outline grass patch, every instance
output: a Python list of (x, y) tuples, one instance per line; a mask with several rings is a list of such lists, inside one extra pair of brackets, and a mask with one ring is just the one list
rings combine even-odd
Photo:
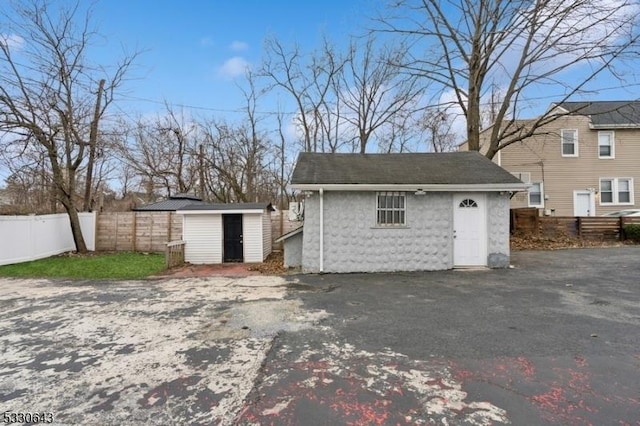
[(84, 255), (63, 255), (17, 264), (0, 266), (0, 276), (6, 277), (51, 278), (98, 279), (139, 279), (160, 273), (165, 269), (165, 260), (163, 254), (147, 254), (128, 252), (119, 252), (117, 253), (103, 253)]

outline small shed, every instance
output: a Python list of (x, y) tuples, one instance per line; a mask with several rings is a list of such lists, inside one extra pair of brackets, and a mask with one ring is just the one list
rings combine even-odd
[(232, 262), (261, 263), (271, 253), (272, 247), (271, 224), (270, 214), (273, 209), (270, 203), (243, 203), (213, 204), (204, 203), (200, 204), (188, 204), (175, 212), (183, 217), (183, 239), (185, 243), (185, 261), (195, 264), (216, 264)]

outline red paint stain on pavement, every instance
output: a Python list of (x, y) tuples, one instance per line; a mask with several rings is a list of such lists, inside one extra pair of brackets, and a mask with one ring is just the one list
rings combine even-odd
[(454, 372), (454, 376), (455, 380), (459, 382), (463, 382), (472, 378), (476, 377), (476, 373), (470, 370), (466, 369), (459, 368), (455, 363), (449, 362), (449, 366), (452, 370)]
[(529, 398), (543, 410), (543, 418), (548, 421), (553, 422), (560, 422), (567, 425), (579, 425), (592, 426), (591, 422), (576, 413), (580, 409), (590, 412), (594, 411), (589, 407), (581, 399), (577, 404), (569, 400), (564, 389), (560, 387), (552, 387), (549, 391)]
[[(235, 421), (239, 424), (257, 424), (296, 425), (300, 424), (302, 412), (308, 422), (330, 424), (334, 423), (357, 426), (372, 425), (411, 425), (425, 415), (420, 402), (412, 392), (402, 389), (406, 384), (401, 381), (368, 374), (366, 367), (371, 361), (363, 357), (347, 367), (342, 366), (337, 369), (336, 365), (321, 361), (292, 362), (278, 365), (271, 363), (267, 375), (273, 374), (286, 378), (263, 388), (257, 400), (245, 402), (245, 408)], [(267, 409), (274, 407), (284, 401), (290, 402), (276, 413), (265, 415)]]
[(584, 368), (587, 367), (587, 363), (586, 361), (583, 357), (579, 356), (575, 356), (574, 359), (578, 367)]
[(526, 378), (530, 380), (535, 376), (535, 368), (531, 362), (526, 358), (521, 356), (516, 358), (516, 361), (520, 367), (521, 370), (525, 377)]
[[(610, 411), (614, 409), (621, 409), (620, 418), (628, 418), (624, 420), (611, 419), (612, 424), (620, 423), (640, 426), (640, 421), (636, 422), (633, 413), (640, 413), (640, 401), (633, 394), (633, 389), (628, 387), (620, 389), (621, 394), (612, 395), (599, 389), (597, 385), (607, 378), (601, 376), (593, 377), (588, 361), (583, 357), (578, 355), (565, 361), (553, 357), (542, 360), (543, 364), (538, 364), (526, 357), (502, 358), (497, 359), (452, 361), (448, 362), (454, 378), (464, 386), (474, 382), (478, 384), (486, 383), (519, 394), (540, 410), (541, 418), (554, 424), (573, 425), (590, 425), (605, 407)], [(627, 423), (632, 419), (635, 423)]]
[(329, 405), (331, 409), (342, 416), (349, 418), (355, 418), (355, 420), (347, 421), (347, 425), (362, 426), (374, 424), (379, 425), (385, 424), (390, 415), (388, 407), (391, 403), (389, 400), (376, 400), (371, 403), (362, 403), (358, 401), (357, 389), (351, 389), (349, 395), (343, 392), (337, 392), (338, 399)]

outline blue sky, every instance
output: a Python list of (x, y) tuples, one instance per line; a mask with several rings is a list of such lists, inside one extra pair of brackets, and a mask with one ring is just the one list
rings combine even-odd
[[(349, 35), (361, 33), (373, 23), (369, 20), (376, 10), (384, 7), (385, 0), (266, 1), (244, 0), (234, 2), (222, 0), (192, 0), (183, 2), (163, 0), (103, 0), (97, 3), (94, 13), (94, 20), (106, 42), (96, 47), (97, 51), (105, 51), (100, 58), (104, 63), (112, 62), (121, 45), (130, 50), (144, 49), (132, 74), (137, 79), (127, 84), (127, 97), (116, 105), (122, 111), (147, 114), (162, 110), (164, 100), (171, 104), (198, 107), (191, 113), (240, 118), (239, 114), (231, 112), (241, 107), (243, 101), (241, 92), (235, 84), (243, 82), (242, 71), (245, 65), (256, 67), (260, 64), (265, 36), (274, 34), (286, 47), (298, 42), (303, 52), (309, 52), (319, 46), (323, 34), (339, 45), (348, 42)], [(638, 86), (613, 90), (619, 83), (603, 77), (596, 86), (606, 89), (592, 95), (590, 99), (636, 99)], [(550, 87), (536, 92), (526, 116), (536, 115), (557, 99), (554, 89)], [(259, 108), (265, 111), (276, 110), (273, 99), (265, 99)], [(284, 110), (294, 109), (285, 102)], [(569, 71), (564, 77), (572, 78)]]
[[(196, 115), (236, 118), (242, 118), (236, 111), (243, 105), (242, 93), (236, 84), (244, 82), (242, 72), (245, 65), (259, 67), (263, 54), (262, 50), (265, 37), (273, 34), (286, 47), (298, 42), (303, 53), (307, 53), (319, 46), (324, 35), (339, 46), (348, 42), (350, 35), (361, 34), (373, 23), (368, 19), (386, 4), (386, 0), (326, 0), (322, 1), (242, 0), (233, 2), (226, 0), (99, 0), (94, 6), (93, 21), (103, 38), (97, 39), (91, 50), (92, 60), (103, 65), (113, 64), (122, 53), (122, 49), (143, 51), (130, 74), (133, 79), (124, 86), (124, 94), (114, 106), (114, 113), (124, 112), (133, 116), (164, 111), (163, 101), (175, 106), (196, 107), (189, 112)], [(598, 82), (599, 87), (609, 89), (593, 93), (590, 99), (637, 99), (638, 84), (626, 89), (609, 90), (619, 82), (605, 77)], [(524, 118), (535, 115), (558, 98), (553, 87), (543, 87), (530, 94), (534, 102)], [(275, 96), (258, 105), (259, 111), (274, 111), (275, 107)], [(293, 113), (294, 109), (283, 97), (284, 109)], [(73, 0), (54, 0), (52, 4), (69, 4)], [(575, 70), (565, 72), (564, 78), (571, 80)], [(84, 7), (90, 0), (79, 0)]]
[(305, 51), (319, 46), (323, 33), (337, 42), (347, 41), (349, 34), (366, 25), (365, 15), (376, 2), (361, 0), (309, 2), (305, 1), (268, 1), (244, 0), (235, 2), (227, 1), (104, 0), (97, 4), (94, 13), (95, 22), (107, 43), (99, 47), (104, 61), (113, 60), (108, 56), (118, 54), (121, 45), (129, 50), (144, 50), (133, 73), (137, 80), (127, 83), (128, 101), (119, 103), (122, 110), (146, 113), (160, 109), (161, 105), (130, 99), (137, 98), (212, 109), (212, 113), (238, 109), (242, 104), (242, 94), (235, 84), (242, 81), (241, 73), (244, 65), (259, 66), (265, 36), (273, 34), (287, 46), (297, 41)]

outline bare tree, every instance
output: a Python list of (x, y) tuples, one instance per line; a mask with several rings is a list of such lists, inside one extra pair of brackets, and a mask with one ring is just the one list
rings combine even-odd
[(292, 98), (296, 106), (295, 121), (302, 134), (302, 147), (304, 151), (336, 152), (342, 142), (339, 138), (340, 109), (336, 102), (335, 92), (336, 80), (344, 65), (345, 60), (339, 56), (334, 47), (325, 39), (320, 49), (310, 55), (304, 55), (296, 45), (288, 51), (276, 38), (272, 37), (265, 42), (266, 56), (258, 76), (265, 77), (270, 81), (269, 89), (281, 89)]
[(562, 102), (580, 94), (587, 93), (595, 79), (602, 75), (623, 80), (619, 70), (625, 59), (637, 56), (639, 6), (636, 0), (618, 0), (611, 2), (596, 0), (485, 0), (395, 0), (384, 17), (378, 18), (379, 30), (402, 36), (407, 44), (412, 46), (412, 58), (400, 64), (407, 73), (428, 79), (442, 92), (452, 92), (467, 121), (466, 135), (470, 150), (480, 150), (480, 141), (482, 100), (495, 81), (502, 89), (502, 97), (495, 107), (495, 124), (491, 130), (486, 154), (490, 159), (502, 148), (532, 135), (543, 126), (559, 117), (556, 111), (549, 110), (525, 127), (516, 118), (536, 91), (544, 87), (560, 87), (557, 101)]
[(453, 151), (456, 147), (456, 138), (452, 128), (454, 117), (444, 109), (426, 109), (422, 118), (419, 124), (421, 129), (426, 132), (430, 149), (434, 152), (448, 152)]
[(411, 115), (417, 108), (417, 104), (423, 89), (415, 77), (403, 73), (395, 64), (403, 62), (406, 50), (403, 46), (397, 45), (376, 47), (374, 38), (370, 36), (363, 45), (358, 44), (355, 40), (351, 42), (346, 62), (339, 75), (339, 85), (336, 89), (340, 104), (344, 105), (343, 117), (355, 130), (357, 136), (355, 141), (357, 145), (355, 151), (365, 153), (370, 140), (381, 127), (391, 125), (398, 115)]
[(82, 198), (78, 193), (79, 171), (85, 167), (91, 152), (95, 152), (98, 141), (98, 126), (136, 55), (125, 56), (111, 71), (99, 69), (86, 61), (95, 34), (90, 26), (91, 10), (81, 14), (79, 2), (72, 6), (62, 5), (57, 9), (48, 3), (34, 0), (26, 3), (21, 2), (5, 14), (6, 24), (0, 37), (0, 132), (0, 142), (20, 147), (22, 153), (43, 149), (48, 161), (56, 197), (68, 214), (76, 248), (80, 253), (87, 250), (80, 226), (78, 210)]
[(220, 202), (254, 202), (258, 199), (265, 199), (265, 193), (264, 189), (266, 181), (264, 163), (264, 156), (267, 144), (262, 134), (252, 134), (252, 124), (233, 125), (220, 120), (210, 119), (202, 124), (201, 131), (204, 138), (204, 158), (205, 178), (207, 193), (212, 200)]
[(264, 131), (260, 127), (261, 118), (257, 112), (257, 103), (262, 93), (257, 90), (253, 75), (248, 72), (247, 77), (248, 87), (242, 90), (245, 103), (243, 107), (244, 116), (239, 124), (228, 123), (222, 120), (210, 119), (203, 122), (199, 130), (203, 138), (202, 174), (206, 185), (207, 192), (213, 200), (224, 202), (254, 202), (259, 200), (270, 199), (277, 195), (277, 185), (266, 169), (267, 156), (270, 150), (271, 142)]
[(396, 143), (385, 138), (391, 135), (404, 140), (409, 127), (397, 126), (416, 112), (425, 88), (424, 82), (420, 85), (418, 79), (402, 72), (396, 65), (404, 60), (407, 50), (402, 44), (379, 45), (374, 37), (370, 36), (363, 41), (353, 38), (346, 51), (340, 52), (325, 38), (320, 49), (308, 54), (301, 52), (298, 46), (287, 51), (277, 39), (272, 38), (267, 41), (267, 55), (260, 73), (261, 77), (266, 77), (271, 81), (270, 89), (281, 89), (293, 98), (297, 109), (295, 118), (302, 135), (302, 146), (304, 151), (336, 152), (349, 146), (353, 152), (366, 152), (373, 139), (381, 150), (393, 147)]
[(184, 111), (176, 112), (173, 107), (166, 103), (164, 112), (153, 119), (145, 118), (139, 118), (133, 125), (121, 124), (121, 128), (128, 128), (128, 134), (117, 143), (119, 156), (130, 167), (134, 170), (147, 193), (147, 199), (150, 200), (156, 188), (160, 188), (169, 196), (176, 192), (184, 193), (196, 189), (196, 184), (199, 180), (198, 167), (199, 124), (194, 119), (187, 117)]

